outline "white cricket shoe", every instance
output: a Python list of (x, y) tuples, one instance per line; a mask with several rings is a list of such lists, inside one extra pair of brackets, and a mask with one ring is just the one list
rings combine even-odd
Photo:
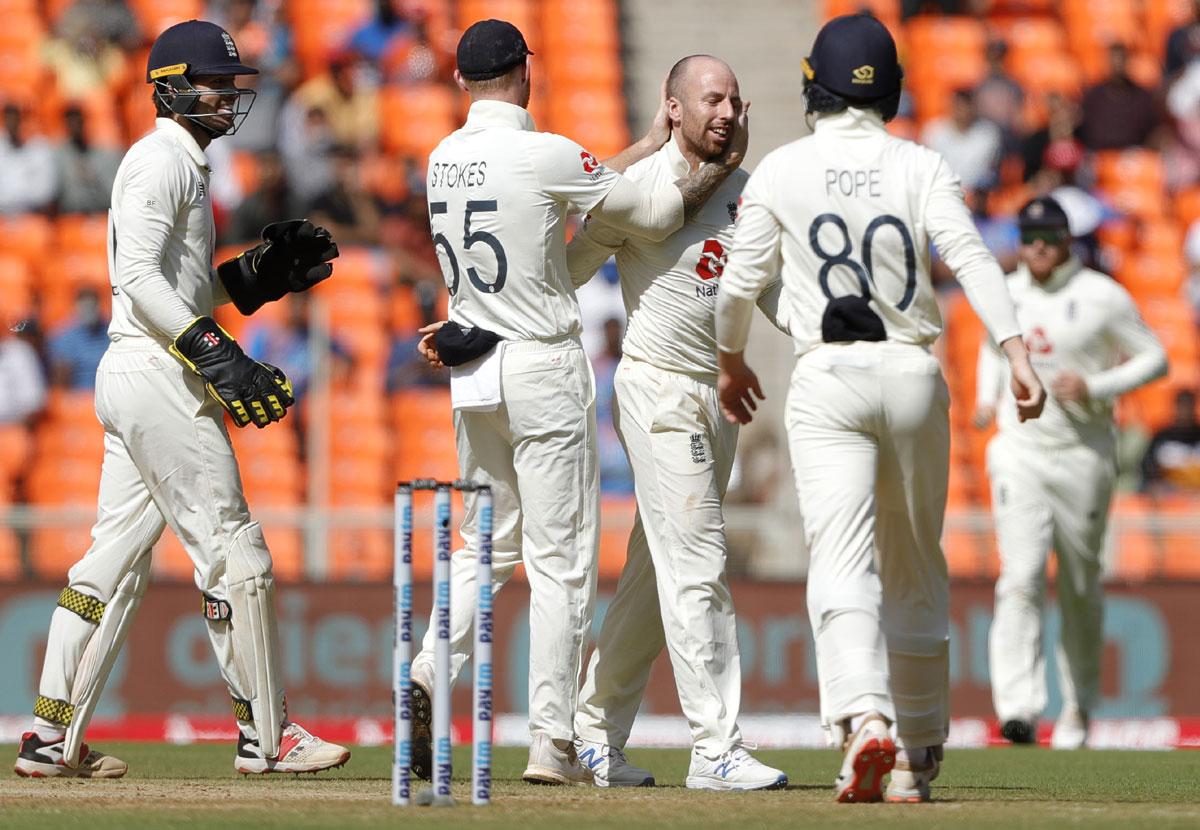
[(235, 770), (243, 774), (263, 774), (276, 772), (313, 773), (342, 766), (349, 760), (351, 753), (344, 747), (326, 741), (312, 734), (297, 723), (286, 722), (281, 737), (278, 756), (274, 758), (265, 758), (256, 738), (252, 740), (240, 734), (234, 766)]
[(1063, 710), (1056, 722), (1052, 732), (1050, 744), (1051, 749), (1060, 749), (1071, 750), (1080, 749), (1086, 746), (1089, 722), (1088, 715), (1075, 710)]
[(593, 783), (592, 771), (579, 763), (574, 742), (550, 739), (547, 735), (539, 733), (532, 736), (527, 768), (522, 776), (524, 781), (535, 784), (564, 785), (566, 784), (589, 785)]
[(890, 735), (887, 721), (876, 713), (869, 713), (858, 729), (846, 742), (844, 760), (835, 785), (837, 801), (841, 803), (876, 802), (882, 800), (884, 776), (895, 766), (896, 746)]
[(608, 745), (577, 738), (575, 744), (579, 764), (592, 772), (595, 786), (600, 787), (655, 787), (655, 780), (652, 773), (631, 764), (621, 749)]
[(930, 783), (938, 777), (943, 756), (943, 746), (924, 748), (925, 756), (923, 762), (916, 762), (901, 755), (896, 761), (886, 793), (886, 801), (893, 803), (915, 803), (928, 802), (930, 798)]
[(689, 771), (685, 783), (687, 788), (695, 789), (735, 791), (780, 789), (787, 786), (788, 778), (784, 772), (759, 762), (741, 745), (737, 745), (715, 759), (706, 758), (693, 749)]
[(80, 763), (75, 767), (66, 766), (63, 759), (64, 738), (45, 742), (33, 731), (22, 734), (18, 758), (14, 765), (14, 771), (21, 777), (41, 778), (62, 777), (95, 778), (120, 778), (126, 774), (128, 766), (124, 761), (90, 748), (85, 742), (80, 749)]

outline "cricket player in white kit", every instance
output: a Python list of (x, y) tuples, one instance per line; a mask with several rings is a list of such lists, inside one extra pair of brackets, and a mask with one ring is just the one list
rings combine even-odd
[[(575, 722), (581, 763), (590, 767), (599, 786), (651, 786), (653, 775), (627, 762), (623, 751), (657, 655), (667, 645), (682, 707), (692, 729), (694, 749), (686, 786), (710, 789), (772, 789), (786, 786), (788, 776), (755, 760), (742, 745), (737, 723), (741, 685), (740, 660), (732, 598), (725, 573), (726, 549), (721, 505), (731, 472), (739, 427), (722, 417), (716, 393), (717, 357), (714, 324), (716, 293), (747, 173), (739, 169), (712, 196), (701, 212), (661, 243), (627, 235), (592, 218), (567, 247), (568, 264), (578, 285), (615, 253), (628, 321), (615, 383), (615, 423), (633, 469), (638, 508), (622, 575), (590, 661)], [(626, 177), (652, 189), (671, 184), (704, 161), (719, 157), (744, 122), (749, 103), (742, 101), (736, 77), (726, 63), (708, 55), (694, 55), (677, 62), (668, 76), (667, 99), (674, 134), (657, 153), (629, 168)], [(758, 300), (773, 321), (780, 290), (778, 281)]]
[(1103, 637), (1103, 604), (1100, 584), (1101, 554), (1115, 474), (1115, 437), (1111, 411), (1116, 397), (1167, 373), (1167, 360), (1162, 345), (1143, 321), (1129, 293), (1108, 276), (1084, 267), (1072, 253), (1067, 215), (1053, 198), (1031, 200), (1020, 212), (1021, 264), (1008, 282), (1033, 365), (1050, 386), (1051, 395), (1041, 419), (1019, 424), (1006, 398), (998, 407), (1007, 371), (993, 344), (985, 343), (979, 355), (976, 423), (983, 427), (995, 416), (999, 430), (988, 446), (987, 461), (1001, 566), (990, 638), (989, 659), (994, 705), (1005, 737), (1016, 744), (1036, 742), (1036, 727), (1047, 701), (1042, 629), (1047, 555), (1053, 547), (1058, 561), (1057, 596), (1061, 619), (1058, 665), (1063, 706), (1051, 738), (1055, 748), (1078, 748), (1085, 745), (1089, 715), (1098, 701)]
[(291, 291), (302, 291), (329, 276), (337, 249), (327, 232), (297, 219), (264, 228), (262, 244), (212, 270), (214, 227), (205, 147), (215, 138), (233, 132), (248, 112), (254, 93), (235, 86), (235, 77), (257, 71), (242, 64), (232, 38), (215, 24), (191, 20), (164, 30), (150, 50), (147, 74), (159, 115), (155, 129), (132, 146), (117, 172), (109, 217), (109, 272), (114, 292), (110, 344), (97, 370), (95, 407), (106, 432), (98, 511), (91, 548), (72, 569), (52, 618), (32, 730), (23, 736), (15, 771), (29, 777), (121, 777), (128, 765), (83, 744), (84, 732), (149, 581), (151, 549), (169, 523), (192, 559), (204, 615), (220, 669), (229, 687), (240, 734), (234, 769), (244, 773), (317, 771), (344, 764), (350, 752), (316, 737), (287, 719), (274, 614), (271, 558), (258, 523), (250, 517), (223, 417), (227, 410), (238, 426), (265, 426), (282, 418), (293, 401), (290, 385), (279, 369), (252, 361), (210, 317), (215, 304), (232, 301), (245, 315)]
[(999, 266), (985, 248), (972, 222), (958, 181), (937, 152), (888, 135), (884, 122), (896, 113), (902, 77), (892, 36), (873, 16), (839, 16), (822, 28), (804, 65), (807, 111), (817, 114), (813, 134), (770, 153), (749, 178), (716, 308), (721, 402), (730, 417), (747, 422), (763, 392), (742, 358), (754, 302), (769, 281), (782, 273), (781, 313), (788, 322), (798, 356), (785, 409), (793, 468), (811, 559), (807, 585), (808, 610), (815, 640), (823, 722), (846, 753), (835, 787), (841, 803), (883, 799), (883, 777), (896, 766), (885, 796), (896, 802), (928, 800), (948, 731), (948, 576), (940, 546), (949, 464), (948, 391), (930, 347), (942, 328), (929, 273), (930, 242), (956, 275), (969, 300), (1012, 364), (1014, 395), (1022, 418), (1038, 416), (1045, 394), (1029, 363)]
[[(667, 135), (633, 146), (608, 166), (568, 138), (535, 131), (528, 110), (531, 55), (520, 32), (509, 23), (487, 19), (468, 28), (458, 46), (456, 79), (473, 100), (465, 125), (440, 143), (428, 160), (428, 196), (433, 239), (450, 293), (450, 322), (429, 327), (420, 348), (432, 362), (456, 366), (451, 378), (460, 473), (464, 479), (491, 484), (494, 500), (494, 571), (497, 590), (523, 560), (531, 591), (529, 707), (532, 742), (525, 780), (540, 783), (590, 783), (591, 773), (577, 763), (573, 725), (585, 637), (591, 625), (599, 536), (599, 496), (594, 389), (591, 367), (580, 343), (581, 321), (565, 253), (565, 219), (569, 212), (591, 213), (625, 232), (662, 239), (677, 230), (741, 162), (741, 150), (650, 193), (615, 172), (659, 148)], [(455, 677), (470, 654), (475, 600), (475, 499), (469, 494), (461, 529), (466, 545), (452, 557), (451, 672)], [(433, 626), (413, 664), (414, 772), (425, 777), (429, 771), (428, 727), (433, 667)]]

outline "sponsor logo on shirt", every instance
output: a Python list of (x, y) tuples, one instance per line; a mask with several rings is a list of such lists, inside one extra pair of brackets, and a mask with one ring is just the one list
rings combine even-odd
[(736, 201), (728, 202), (726, 206), (731, 222), (733, 223), (737, 222), (738, 212), (741, 202), (741, 197)]
[(1038, 326), (1033, 328), (1025, 338), (1026, 346), (1030, 353), (1043, 355), (1053, 353), (1053, 346), (1042, 327)]

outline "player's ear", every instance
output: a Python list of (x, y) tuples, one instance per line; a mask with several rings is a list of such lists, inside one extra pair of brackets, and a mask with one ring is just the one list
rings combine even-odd
[(458, 69), (455, 69), (453, 73), (453, 77), (456, 84), (462, 91), (470, 93), (470, 91), (465, 80), (462, 76)]
[(674, 97), (669, 97), (666, 99), (667, 113), (669, 118), (672, 123), (672, 127), (679, 127), (682, 121), (682, 106), (678, 99)]

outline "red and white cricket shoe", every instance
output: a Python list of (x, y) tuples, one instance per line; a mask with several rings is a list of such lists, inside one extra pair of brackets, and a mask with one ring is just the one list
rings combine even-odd
[(283, 729), (278, 756), (274, 758), (265, 758), (256, 739), (252, 740), (240, 735), (234, 767), (237, 772), (248, 774), (317, 772), (343, 766), (349, 759), (352, 753), (344, 747), (326, 741), (312, 734), (295, 722), (286, 722)]
[(21, 777), (40, 778), (66, 777), (75, 778), (120, 778), (126, 774), (128, 766), (124, 761), (96, 750), (90, 749), (86, 743), (81, 746), (79, 766), (73, 767), (67, 766), (63, 759), (64, 739), (44, 741), (33, 731), (23, 734), (14, 771)]
[(894, 741), (890, 736), (888, 723), (883, 717), (876, 714), (868, 714), (859, 728), (847, 741), (843, 763), (835, 785), (838, 802), (847, 803), (878, 802), (882, 800), (884, 778), (892, 769), (895, 764), (896, 749)]

